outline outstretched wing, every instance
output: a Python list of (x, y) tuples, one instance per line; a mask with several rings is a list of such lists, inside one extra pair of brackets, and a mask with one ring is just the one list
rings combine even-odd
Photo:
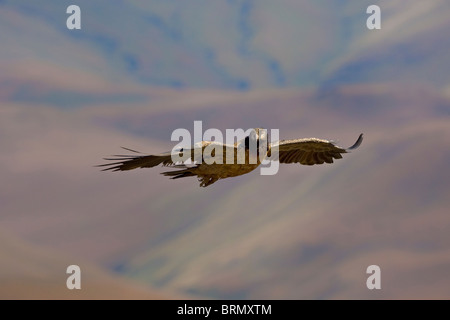
[[(124, 149), (139, 155), (116, 155), (111, 158), (103, 158), (105, 160), (114, 162), (99, 165), (96, 167), (106, 167), (101, 171), (121, 171), (130, 170), (138, 168), (149, 168), (157, 166), (161, 164), (164, 166), (174, 166), (180, 162), (183, 163), (189, 159), (193, 162), (197, 160), (197, 158), (202, 157), (200, 162), (206, 161), (208, 164), (208, 158), (215, 155), (216, 151), (218, 152), (222, 151), (224, 164), (226, 160), (226, 153), (229, 152), (234, 153), (236, 148), (235, 146), (224, 145), (216, 142), (207, 141), (203, 141), (192, 148), (181, 148), (174, 151), (155, 155), (146, 155), (134, 150), (122, 147)], [(205, 152), (206, 147), (211, 145), (211, 147)], [(173, 159), (177, 159), (175, 164)], [(214, 146), (217, 148), (212, 148)]]
[(271, 147), (278, 147), (279, 159), (280, 163), (299, 163), (305, 165), (310, 165), (328, 163), (333, 163), (333, 159), (341, 159), (343, 153), (347, 153), (349, 150), (356, 149), (361, 143), (363, 139), (363, 134), (360, 134), (358, 140), (350, 147), (346, 149), (339, 147), (330, 141), (313, 138), (289, 140), (283, 140)]
[(98, 165), (97, 167), (106, 167), (101, 171), (121, 171), (130, 170), (138, 168), (149, 168), (154, 167), (160, 164), (165, 166), (169, 166), (174, 165), (170, 152), (154, 155), (145, 155), (137, 151), (123, 147), (123, 149), (133, 152), (139, 155), (115, 155), (111, 158), (104, 158), (104, 160), (113, 161), (105, 164)]

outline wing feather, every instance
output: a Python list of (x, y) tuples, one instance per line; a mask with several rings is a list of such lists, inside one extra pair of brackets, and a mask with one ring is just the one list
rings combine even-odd
[(358, 148), (364, 138), (362, 133), (358, 138), (354, 145), (346, 149), (338, 146), (331, 141), (314, 138), (286, 140), (282, 140), (271, 147), (278, 147), (279, 156), (278, 159), (281, 163), (299, 163), (305, 165), (310, 165), (328, 163), (334, 163), (333, 159), (342, 159), (342, 154), (350, 152), (347, 150), (352, 150)]
[[(139, 168), (149, 168), (157, 166), (161, 164), (164, 166), (173, 166), (177, 164), (172, 161), (172, 154), (180, 158), (182, 163), (189, 159), (193, 162), (196, 161), (196, 150), (202, 149), (201, 156), (211, 157), (204, 153), (206, 147), (212, 144), (217, 144), (216, 149), (212, 149), (213, 157), (216, 150), (220, 152), (220, 147), (223, 146), (223, 163), (225, 163), (226, 159), (227, 150), (233, 154), (236, 152), (236, 147), (231, 145), (219, 144), (216, 142), (202, 141), (201, 145), (195, 146), (192, 148), (182, 148), (173, 153), (171, 152), (167, 152), (155, 155), (145, 155), (137, 151), (123, 147), (122, 148), (131, 152), (140, 154), (142, 155), (116, 155), (109, 158), (104, 158), (104, 160), (113, 161), (105, 164), (97, 165), (97, 167), (106, 167), (101, 171), (124, 171)], [(201, 162), (204, 162), (205, 159), (202, 157)]]
[(154, 167), (160, 164), (167, 166), (175, 164), (172, 162), (170, 152), (169, 155), (164, 154), (158, 155), (136, 156), (125, 157), (105, 158), (105, 160), (112, 161), (116, 161), (108, 163), (99, 165), (97, 167), (106, 167), (101, 171), (109, 171), (107, 170), (116, 171), (121, 171), (130, 170), (138, 168), (149, 168)]

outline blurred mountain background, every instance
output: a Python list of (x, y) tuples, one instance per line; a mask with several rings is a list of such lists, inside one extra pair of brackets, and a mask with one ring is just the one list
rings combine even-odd
[[(81, 9), (81, 30), (66, 29), (66, 9), (73, 1), (4, 1), (0, 1), (0, 232), (0, 298), (158, 298), (197, 297), (239, 299), (448, 299), (450, 295), (450, 172), (447, 167), (450, 156), (450, 2), (437, 0), (415, 3), (406, 0), (366, 1), (235, 0), (223, 1), (76, 1)], [(280, 139), (311, 137), (337, 140), (342, 147), (350, 146), (362, 131), (366, 137), (360, 148), (329, 166), (282, 165), (275, 176), (260, 176), (259, 170), (243, 176), (225, 180), (203, 189), (193, 177), (172, 181), (158, 174), (164, 170), (159, 168), (107, 174), (94, 167), (107, 155), (122, 153), (120, 145), (152, 154), (172, 149), (170, 135), (177, 127), (192, 130), (194, 120), (203, 120), (203, 128), (257, 128), (280, 129)], [(65, 288), (66, 266), (78, 263), (82, 269), (82, 290), (74, 293)], [(381, 30), (366, 29), (367, 9), (372, 3), (381, 6)], [(368, 290), (366, 268), (373, 264), (380, 265), (382, 290)]]

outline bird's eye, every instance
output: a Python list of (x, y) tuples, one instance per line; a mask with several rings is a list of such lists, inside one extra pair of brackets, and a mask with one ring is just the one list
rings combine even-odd
[(250, 148), (250, 136), (247, 136), (245, 139), (245, 148), (248, 149)]

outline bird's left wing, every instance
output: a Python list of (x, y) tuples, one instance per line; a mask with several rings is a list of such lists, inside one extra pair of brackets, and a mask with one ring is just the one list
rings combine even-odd
[(278, 147), (278, 151), (279, 155), (278, 160), (282, 163), (299, 163), (305, 165), (310, 165), (328, 163), (333, 163), (333, 159), (341, 159), (343, 153), (347, 153), (348, 150), (355, 149), (361, 144), (363, 135), (362, 133), (353, 146), (346, 149), (340, 147), (336, 145), (331, 141), (313, 138), (288, 140), (282, 140), (271, 146), (272, 148)]

